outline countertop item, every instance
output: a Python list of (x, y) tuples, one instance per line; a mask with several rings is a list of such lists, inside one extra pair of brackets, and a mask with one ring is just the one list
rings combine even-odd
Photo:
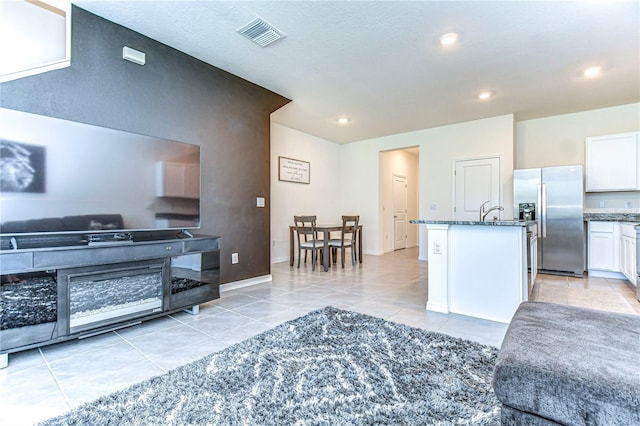
[(584, 221), (603, 221), (626, 222), (640, 222), (640, 213), (584, 213)]
[(418, 219), (414, 219), (409, 221), (410, 223), (415, 224), (436, 224), (459, 225), (472, 225), (495, 226), (519, 226), (524, 227), (529, 225), (536, 224), (536, 221), (505, 220), (493, 221), (466, 221), (444, 220), (432, 220)]

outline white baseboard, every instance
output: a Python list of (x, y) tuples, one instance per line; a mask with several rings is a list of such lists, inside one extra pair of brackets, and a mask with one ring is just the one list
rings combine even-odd
[(427, 302), (426, 309), (426, 310), (431, 311), (448, 314), (449, 313), (449, 309), (447, 305), (432, 303), (434, 302)]
[(272, 282), (272, 275), (268, 274), (263, 276), (250, 278), (248, 279), (221, 284), (219, 288), (221, 293), (227, 292), (228, 291), (268, 282)]
[(595, 270), (591, 269), (589, 270), (588, 271), (588, 276), (591, 277), (612, 278), (626, 280), (627, 278), (621, 272), (609, 271)]

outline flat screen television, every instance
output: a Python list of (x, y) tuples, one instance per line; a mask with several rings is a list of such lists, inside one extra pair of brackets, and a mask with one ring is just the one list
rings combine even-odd
[(200, 146), (17, 111), (0, 107), (0, 237), (49, 234), (122, 232), (196, 229), (200, 227)]

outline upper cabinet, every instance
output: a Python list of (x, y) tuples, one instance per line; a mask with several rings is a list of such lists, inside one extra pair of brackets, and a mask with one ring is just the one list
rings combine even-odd
[(71, 6), (70, 0), (16, 0), (14, 1), (0, 1), (0, 38), (7, 41), (0, 51), (0, 82), (8, 81), (69, 66), (70, 62)]
[(586, 192), (615, 191), (623, 191), (640, 190), (640, 132), (627, 133), (586, 138)]

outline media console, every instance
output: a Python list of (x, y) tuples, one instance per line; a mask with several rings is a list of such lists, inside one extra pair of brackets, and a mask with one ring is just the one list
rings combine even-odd
[[(143, 232), (126, 238), (100, 239), (74, 234), (51, 237), (29, 237), (11, 238), (10, 244), (2, 244), (0, 255), (0, 368), (8, 366), (7, 354), (72, 339), (82, 338), (132, 325), (187, 308), (196, 313), (199, 304), (219, 298), (220, 238), (215, 236), (192, 235), (188, 233)], [(172, 267), (172, 258), (200, 253), (203, 257), (203, 270), (197, 280), (179, 268)]]

